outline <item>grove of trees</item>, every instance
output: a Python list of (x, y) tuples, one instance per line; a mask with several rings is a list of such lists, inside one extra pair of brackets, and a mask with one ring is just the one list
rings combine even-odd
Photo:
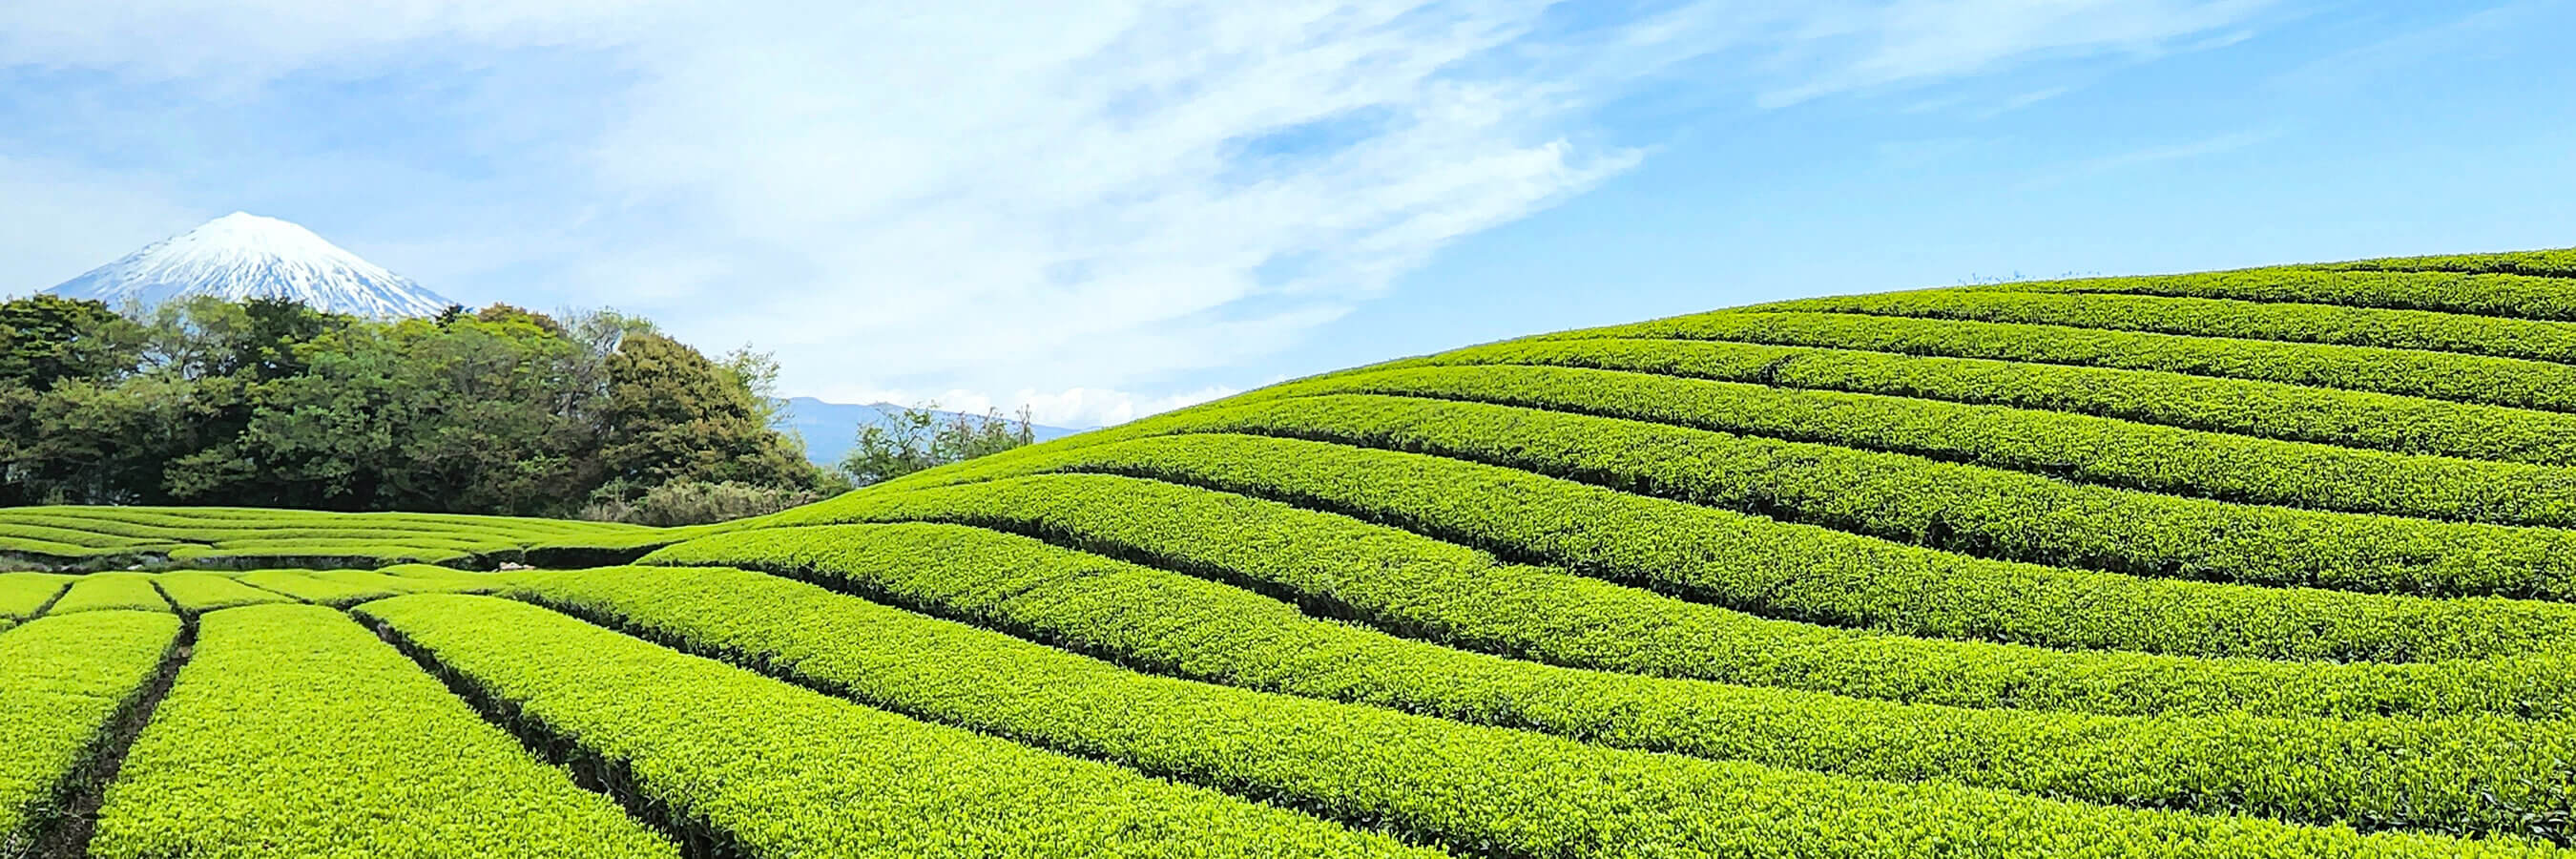
[(196, 298), (128, 317), (102, 304), (41, 295), (0, 303), (0, 504), (210, 504), (343, 510), (399, 510), (642, 519), (656, 496), (776, 508), (849, 486), (847, 478), (807, 462), (799, 439), (773, 429), (773, 361), (747, 349), (713, 359), (661, 333), (648, 321), (603, 310), (552, 317), (499, 303), (472, 313), (456, 307), (435, 318), (381, 322), (323, 313), (291, 301)]

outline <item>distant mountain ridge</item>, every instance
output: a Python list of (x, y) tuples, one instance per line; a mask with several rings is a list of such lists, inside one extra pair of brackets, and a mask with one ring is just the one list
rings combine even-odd
[[(794, 431), (804, 438), (809, 459), (825, 466), (838, 464), (854, 446), (860, 426), (881, 423), (905, 409), (890, 402), (860, 405), (831, 403), (816, 398), (799, 396), (786, 399), (781, 415), (780, 428)], [(1037, 441), (1045, 441), (1074, 434), (1085, 430), (1040, 425), (1031, 425)], [(963, 413), (936, 411), (936, 415), (945, 420)], [(982, 415), (965, 415), (978, 418)]]
[(236, 211), (151, 245), (44, 291), (65, 298), (98, 300), (120, 308), (132, 301), (148, 308), (177, 298), (204, 295), (235, 301), (261, 297), (294, 299), (323, 311), (375, 318), (433, 316), (454, 302), (402, 276), (369, 262), (292, 222)]

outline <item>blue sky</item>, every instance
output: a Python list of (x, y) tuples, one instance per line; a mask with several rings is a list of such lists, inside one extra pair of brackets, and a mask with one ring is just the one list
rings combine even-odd
[(236, 208), (290, 219), (460, 301), (641, 311), (711, 352), (750, 342), (781, 357), (784, 392), (844, 401), (937, 399), (953, 407), (1033, 405), (1048, 423), (1093, 425), (1322, 370), (1523, 334), (1795, 296), (1943, 285), (1984, 278), (2171, 271), (2367, 256), (2576, 245), (2576, 68), (2564, 48), (2576, 0), (2457, 4), (2201, 0), (1922, 0), (1165, 4), (1090, 2), (955, 5), (934, 11), (803, 0), (334, 3), (318, 0), (18, 0), (0, 9), (0, 292), (24, 294)]

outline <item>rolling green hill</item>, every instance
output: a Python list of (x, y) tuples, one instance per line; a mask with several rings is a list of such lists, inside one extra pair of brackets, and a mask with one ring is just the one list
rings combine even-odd
[(678, 530), (474, 517), (174, 508), (0, 509), (0, 553), (37, 572), (0, 574), (0, 856), (1029, 856), (2424, 857), (2573, 855), (2576, 781), (2576, 250), (1968, 287), (1809, 299), (1494, 343), (1302, 379), (1206, 405), (930, 471), (764, 518)]

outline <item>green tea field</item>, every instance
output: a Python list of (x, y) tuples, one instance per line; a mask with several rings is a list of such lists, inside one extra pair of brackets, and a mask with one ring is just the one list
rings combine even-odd
[(0, 508), (0, 580), (0, 859), (23, 857), (1761, 857), (2576, 857), (2576, 250), (1973, 286), (1808, 299), (1510, 340), (1304, 378), (1207, 404), (930, 470), (773, 515), (683, 529), (479, 516), (133, 507)]

